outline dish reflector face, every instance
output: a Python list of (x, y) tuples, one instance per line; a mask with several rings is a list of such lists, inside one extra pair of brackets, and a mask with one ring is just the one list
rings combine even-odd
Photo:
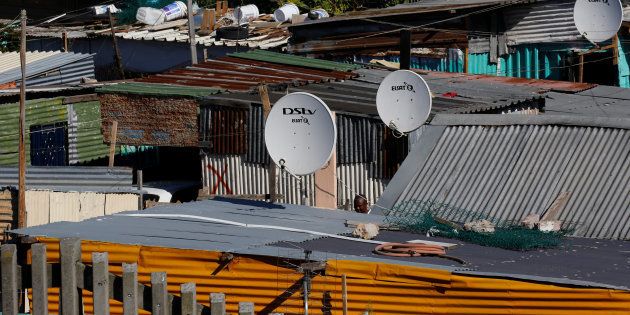
[(326, 104), (319, 98), (309, 93), (297, 92), (283, 97), (274, 104), (265, 123), (265, 140), (267, 149), (272, 159), (277, 165), (286, 167), (288, 171), (295, 175), (305, 175), (313, 173), (324, 166), (330, 158), (335, 148), (337, 132), (335, 123), (331, 112)]
[(574, 22), (579, 32), (586, 38), (593, 43), (599, 43), (612, 39), (620, 29), (623, 17), (623, 10), (620, 0), (577, 0), (574, 7)]
[(378, 90), (376, 100), (378, 112), (381, 119), (387, 126), (401, 132), (410, 132), (422, 126), (426, 121), (431, 111), (432, 102), (431, 93), (428, 86), (422, 77), (416, 73), (408, 70), (398, 70), (388, 75), (381, 83)]

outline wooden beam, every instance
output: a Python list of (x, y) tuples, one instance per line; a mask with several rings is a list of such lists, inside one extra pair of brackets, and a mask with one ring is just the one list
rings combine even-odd
[(347, 287), (347, 283), (346, 274), (342, 274), (342, 284), (341, 282), (342, 290), (342, 314), (344, 315), (348, 315), (348, 304)]
[[(276, 189), (277, 187), (276, 180), (276, 166), (274, 162), (270, 161), (268, 168), (269, 184), (268, 182), (269, 188), (270, 202), (275, 202), (277, 193)], [(271, 103), (269, 97), (268, 89), (267, 85), (263, 84), (259, 86), (259, 93), (263, 107), (263, 118), (265, 122), (271, 110)]]
[(26, 71), (26, 10), (21, 10), (21, 36), (20, 53), (21, 77), (19, 111), (19, 123), (18, 164), (19, 175), (18, 180), (18, 227), (21, 228), (26, 227), (27, 220), (26, 215), (26, 203), (25, 199), (26, 187), (25, 183), (26, 177), (26, 155), (25, 151), (26, 125)]
[(110, 134), (110, 141), (109, 160), (109, 164), (108, 164), (110, 168), (114, 167), (115, 149), (116, 147), (118, 123), (115, 119), (112, 123)]
[(579, 83), (583, 83), (584, 75), (584, 55), (580, 55), (579, 58), (579, 66), (578, 77), (578, 81)]
[(151, 272), (151, 286), (152, 308), (152, 315), (170, 315), (170, 306), (169, 295), (167, 291), (167, 274), (164, 272)]
[(138, 290), (137, 267), (137, 263), (130, 264), (122, 263), (123, 273), (123, 282), (123, 315), (137, 315), (139, 306), (138, 299)]
[(108, 253), (106, 252), (101, 253), (93, 252), (92, 255), (93, 274), (92, 279), (93, 302), (94, 308), (94, 315), (109, 315), (110, 283), (108, 264)]

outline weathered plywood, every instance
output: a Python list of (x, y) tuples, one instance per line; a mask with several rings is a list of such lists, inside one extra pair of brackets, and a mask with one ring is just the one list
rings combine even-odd
[(46, 224), (49, 223), (50, 215), (50, 191), (45, 191), (27, 190), (25, 197), (26, 201), (27, 223), (28, 227)]
[(4, 240), (4, 231), (12, 228), (15, 218), (15, 213), (17, 206), (15, 203), (14, 197), (11, 191), (7, 189), (8, 190), (0, 190), (0, 240)]
[(108, 194), (106, 197), (105, 210), (105, 214), (108, 215), (124, 211), (134, 210), (138, 210), (138, 195), (132, 194)]
[(80, 208), (79, 219), (83, 220), (96, 217), (105, 215), (105, 194), (99, 193), (85, 192), (87, 193), (80, 193), (79, 198)]
[(79, 198), (80, 193), (76, 192), (50, 192), (50, 222), (53, 223), (53, 222), (66, 221), (76, 222), (80, 221), (80, 207), (81, 209)]

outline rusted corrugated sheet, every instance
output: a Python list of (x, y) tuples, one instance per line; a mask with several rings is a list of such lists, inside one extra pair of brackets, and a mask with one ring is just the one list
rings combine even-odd
[[(596, 313), (615, 315), (627, 314), (630, 310), (630, 292), (612, 289), (589, 288), (520, 280), (513, 280), (496, 277), (480, 277), (452, 273), (446, 270), (391, 263), (377, 263), (358, 260), (343, 260), (331, 255), (327, 260), (325, 270), (322, 275), (314, 275), (308, 300), (310, 310), (317, 314), (342, 314), (342, 274), (347, 276), (348, 308), (349, 314), (453, 314), (485, 315), (490, 314), (561, 314), (584, 315)], [(81, 261), (90, 265), (92, 252), (109, 252), (110, 272), (120, 276), (122, 272), (121, 263), (138, 263), (138, 281), (148, 286), (151, 272), (167, 272), (168, 292), (178, 295), (181, 283), (196, 282), (197, 302), (208, 306), (210, 292), (222, 292), (226, 294), (226, 304), (228, 313), (238, 313), (238, 302), (254, 302), (257, 315), (278, 312), (289, 314), (303, 314), (303, 300), (300, 288), (302, 274), (294, 268), (301, 261), (298, 257), (294, 260), (278, 257), (254, 256), (238, 256), (224, 269), (222, 265), (220, 252), (203, 251), (83, 241)], [(47, 244), (48, 262), (59, 262), (59, 248), (57, 239), (39, 239)], [(51, 290), (49, 296), (49, 310), (54, 313), (59, 311), (58, 291)], [(84, 294), (83, 303), (87, 314), (93, 311), (92, 300), (89, 294)], [(111, 314), (122, 314), (121, 303), (111, 302)], [(209, 275), (213, 271), (218, 271), (217, 275)]]
[(248, 117), (248, 135), (249, 139), (248, 144), (248, 149), (244, 159), (245, 162), (250, 163), (266, 164), (270, 162), (270, 158), (267, 152), (264, 140), (264, 127), (265, 119), (264, 121), (262, 106), (252, 104)]
[(199, 133), (200, 137), (200, 145), (205, 148), (212, 154), (246, 154), (248, 147), (248, 124), (248, 109), (222, 106), (202, 106), (200, 110), (199, 123), (200, 129)]
[(335, 81), (348, 79), (357, 76), (352, 72), (318, 69), (261, 61), (232, 57), (222, 57), (215, 60), (211, 60), (182, 69), (177, 69), (161, 74), (150, 76), (136, 81), (144, 82), (191, 86), (220, 88), (235, 91), (247, 91), (262, 83), (273, 84), (281, 84), (302, 85), (310, 83)]
[[(269, 193), (269, 178), (267, 165), (263, 164), (251, 163), (243, 162), (243, 155), (209, 155), (202, 158), (202, 179), (204, 188), (208, 189), (210, 194), (224, 195), (241, 194), (265, 194)], [(283, 203), (301, 204), (300, 184), (298, 179), (284, 171), (276, 170), (277, 177), (277, 193), (284, 195)], [(313, 175), (299, 177), (303, 182), (304, 187), (307, 191), (308, 201), (307, 205), (314, 205), (314, 180)]]
[(174, 147), (198, 146), (199, 142), (198, 117), (197, 119), (198, 104), (194, 99), (186, 98), (152, 97), (139, 95), (121, 94), (100, 94), (102, 122), (102, 129), (105, 142), (109, 142), (112, 121), (116, 120), (118, 124), (117, 144), (137, 145), (176, 146)]

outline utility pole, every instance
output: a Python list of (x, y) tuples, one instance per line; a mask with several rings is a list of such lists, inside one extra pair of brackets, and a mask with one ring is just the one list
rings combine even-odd
[[(276, 200), (277, 191), (276, 190), (276, 165), (271, 161), (268, 167), (269, 179), (269, 188), (270, 202), (274, 203)], [(259, 92), (261, 100), (263, 107), (263, 115), (265, 122), (271, 110), (271, 105), (269, 97), (267, 85), (263, 84), (259, 86)]]
[(18, 190), (18, 227), (21, 228), (26, 227), (25, 191), (26, 160), (25, 151), (25, 97), (26, 81), (25, 83), (26, 71), (26, 10), (21, 10), (21, 34), (20, 53), (21, 75), (20, 95), (19, 114), (19, 167)]
[(120, 52), (115, 34), (114, 25), (114, 19), (110, 10), (108, 9), (109, 20), (110, 24), (111, 34), (112, 37), (115, 56), (115, 61), (120, 75), (120, 79), (125, 79), (125, 76), (121, 58)]
[(198, 63), (197, 60), (196, 42), (195, 35), (195, 26), (193, 14), (193, 4), (192, 0), (188, 0), (187, 3), (188, 24), (189, 32), (189, 36), (191, 55), (191, 64), (194, 65)]

